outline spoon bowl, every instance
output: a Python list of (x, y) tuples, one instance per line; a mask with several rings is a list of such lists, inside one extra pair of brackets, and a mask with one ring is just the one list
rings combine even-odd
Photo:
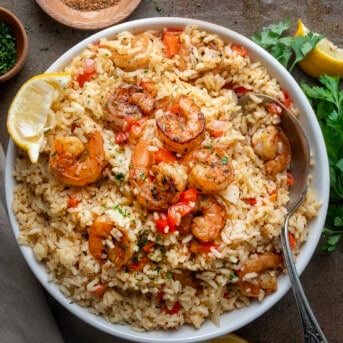
[(300, 124), (292, 112), (280, 102), (269, 96), (261, 94), (249, 94), (239, 99), (238, 103), (243, 109), (251, 101), (255, 101), (262, 104), (269, 103), (275, 103), (283, 110), (280, 114), (281, 120), (280, 126), (285, 134), (288, 138), (291, 146), (291, 154), (290, 171), (294, 178), (294, 183), (290, 186), (289, 193), (289, 200), (286, 206), (287, 212), (284, 225), (281, 231), (281, 240), (282, 248), (293, 292), (295, 297), (302, 323), (304, 332), (304, 341), (309, 343), (320, 342), (326, 343), (327, 341), (311, 309), (304, 292), (293, 260), (293, 254), (289, 244), (288, 231), (288, 226), (290, 217), (303, 201), (307, 192), (308, 179), (310, 168), (310, 151), (308, 141), (305, 133)]

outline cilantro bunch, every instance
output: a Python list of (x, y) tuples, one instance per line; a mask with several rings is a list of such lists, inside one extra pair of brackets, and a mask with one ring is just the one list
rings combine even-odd
[(259, 31), (254, 33), (252, 37), (253, 41), (265, 49), (281, 63), (285, 67), (291, 71), (297, 63), (303, 59), (316, 45), (321, 40), (325, 37), (321, 35), (309, 32), (304, 36), (299, 36), (295, 38), (290, 36), (281, 36), (290, 28), (291, 22), (288, 17), (284, 22), (280, 21), (281, 22), (263, 28)]
[(331, 77), (323, 74), (319, 80), (322, 86), (317, 86), (311, 87), (302, 81), (301, 87), (309, 99), (319, 121), (325, 141), (329, 159), (330, 177), (330, 200), (326, 222), (327, 227), (323, 231), (323, 235), (327, 237), (327, 243), (321, 248), (324, 250), (333, 251), (336, 247), (338, 242), (343, 235), (343, 90), (340, 89), (340, 81), (339, 77)]

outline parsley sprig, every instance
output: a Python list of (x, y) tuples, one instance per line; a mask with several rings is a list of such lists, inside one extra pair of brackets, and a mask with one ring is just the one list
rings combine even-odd
[(343, 236), (343, 91), (340, 87), (340, 81), (339, 77), (331, 77), (323, 74), (319, 80), (322, 86), (310, 86), (302, 81), (301, 87), (309, 99), (319, 121), (325, 141), (329, 159), (330, 177), (330, 200), (326, 222), (327, 228), (323, 229), (323, 234), (327, 239), (326, 245), (321, 246), (322, 250), (333, 251), (336, 247), (338, 242)]
[(276, 24), (273, 24), (267, 27), (263, 27), (260, 31), (254, 33), (252, 37), (253, 41), (268, 51), (273, 56), (284, 66), (291, 71), (297, 63), (303, 59), (316, 45), (320, 40), (324, 38), (322, 35), (316, 34), (309, 32), (304, 36), (299, 36), (295, 38), (290, 36), (281, 36), (291, 27), (291, 22), (288, 17), (284, 22), (282, 21)]

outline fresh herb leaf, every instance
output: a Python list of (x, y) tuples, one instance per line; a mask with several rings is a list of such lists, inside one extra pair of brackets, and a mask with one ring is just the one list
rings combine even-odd
[(279, 23), (270, 25), (270, 26), (262, 28), (262, 30), (253, 34), (252, 39), (253, 41), (265, 49), (273, 46), (278, 43), (279, 39), (279, 38), (284, 32), (284, 31), (288, 30), (291, 24), (290, 18), (287, 18), (285, 22), (280, 21)]
[(291, 48), (283, 45), (285, 44), (278, 43), (273, 46), (272, 46), (270, 51), (273, 56), (274, 56), (286, 69), (292, 56), (292, 52)]
[(310, 86), (305, 83), (300, 84), (303, 90), (309, 99), (319, 121), (325, 141), (329, 160), (330, 180), (330, 199), (326, 223), (327, 228), (323, 230), (323, 235), (328, 240), (320, 249), (330, 251), (335, 250), (339, 241), (343, 236), (343, 148), (343, 90), (340, 89), (340, 81), (339, 77), (334, 77), (323, 75), (319, 80), (322, 86)]
[(252, 37), (253, 41), (265, 49), (285, 67), (291, 71), (297, 63), (303, 59), (316, 45), (324, 36), (310, 32), (304, 36), (293, 37), (287, 36), (281, 36), (290, 28), (291, 22), (288, 17), (284, 22), (280, 21), (279, 23), (262, 28), (259, 32), (255, 32)]
[(314, 34), (311, 31), (304, 36), (299, 36), (295, 38), (291, 41), (290, 46), (293, 50), (295, 56), (294, 59), (293, 63), (290, 68), (289, 70), (292, 71), (292, 70), (296, 64), (300, 61), (316, 46), (318, 42), (324, 38), (322, 35)]

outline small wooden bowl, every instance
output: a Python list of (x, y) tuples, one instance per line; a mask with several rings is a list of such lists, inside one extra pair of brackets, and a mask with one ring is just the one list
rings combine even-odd
[(36, 0), (37, 3), (46, 13), (57, 21), (67, 26), (78, 29), (85, 30), (97, 30), (105, 28), (115, 24), (123, 20), (133, 12), (142, 0), (119, 0), (113, 5), (109, 7), (97, 10), (78, 10), (68, 6), (61, 0)]
[(10, 26), (12, 29), (16, 39), (17, 59), (16, 64), (8, 71), (4, 74), (0, 75), (0, 83), (8, 80), (17, 74), (24, 64), (27, 56), (28, 48), (28, 40), (26, 32), (21, 22), (13, 13), (6, 9), (0, 6), (0, 22), (3, 22)]

